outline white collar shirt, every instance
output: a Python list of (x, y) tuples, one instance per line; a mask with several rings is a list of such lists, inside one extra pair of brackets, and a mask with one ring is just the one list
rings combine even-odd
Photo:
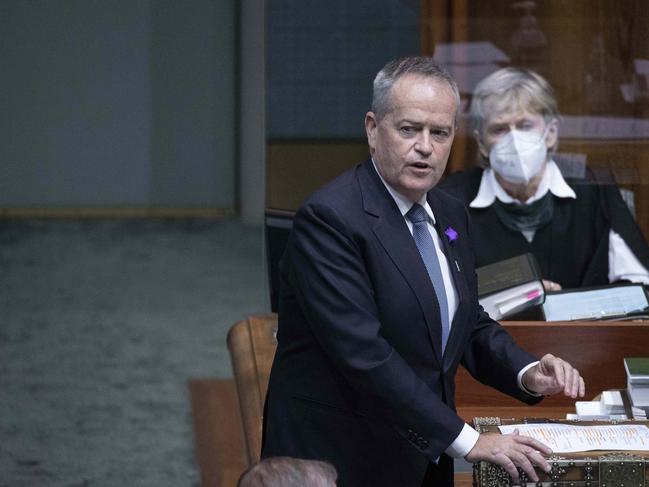
[[(557, 165), (553, 161), (549, 161), (546, 166), (544, 174), (535, 193), (524, 204), (530, 204), (540, 199), (550, 190), (556, 196), (562, 198), (571, 198), (576, 199), (576, 194), (565, 181)], [(505, 203), (521, 202), (511, 197), (500, 185), (496, 179), (494, 170), (489, 167), (484, 170), (477, 195), (468, 205), (472, 208), (485, 208), (492, 205), (496, 198)]]

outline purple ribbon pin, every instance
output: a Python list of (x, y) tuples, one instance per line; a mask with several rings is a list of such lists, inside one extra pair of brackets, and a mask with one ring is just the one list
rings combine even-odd
[(458, 238), (458, 234), (456, 230), (451, 227), (446, 227), (448, 228), (444, 232), (447, 237), (450, 244), (453, 244)]

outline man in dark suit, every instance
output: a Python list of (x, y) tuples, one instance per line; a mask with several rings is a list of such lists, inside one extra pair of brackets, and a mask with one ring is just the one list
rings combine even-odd
[(518, 348), (506, 331), (481, 310), (478, 303), (469, 218), (463, 204), (434, 188), (444, 171), (454, 135), (459, 96), (454, 80), (428, 57), (412, 57), (389, 62), (375, 78), (372, 108), (364, 120), (372, 158), (317, 191), (297, 213), (281, 267), (278, 344), (270, 380), (264, 420), (263, 457), (280, 455), (329, 461), (338, 469), (338, 486), (452, 486), (452, 457), (463, 457), (472, 462), (484, 459), (502, 465), (516, 479), (518, 465), (535, 481), (534, 465), (548, 471), (549, 466), (543, 455), (551, 451), (540, 443), (519, 435), (479, 435), (454, 412), (454, 376), (460, 362), (478, 379), (530, 404), (538, 401), (542, 395), (563, 392), (572, 397), (584, 395), (584, 383), (578, 372), (565, 361), (547, 354), (540, 361)]

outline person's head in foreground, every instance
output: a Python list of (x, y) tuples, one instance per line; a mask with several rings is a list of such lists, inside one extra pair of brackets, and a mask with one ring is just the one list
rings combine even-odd
[(470, 108), (471, 115), (474, 123), (474, 132), (481, 156), (487, 161), (496, 174), (496, 179), (503, 188), (513, 196), (525, 193), (524, 188), (535, 188), (542, 178), (546, 166), (558, 144), (558, 112), (556, 99), (552, 88), (546, 80), (535, 72), (523, 69), (509, 67), (498, 70), (482, 80), (475, 88)]
[(335, 468), (331, 464), (320, 461), (299, 459), (279, 456), (264, 459), (244, 472), (236, 487), (335, 487), (337, 476)]

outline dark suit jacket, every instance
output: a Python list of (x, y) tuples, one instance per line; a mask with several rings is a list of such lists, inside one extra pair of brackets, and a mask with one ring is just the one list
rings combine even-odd
[(428, 463), (437, 459), (459, 434), (464, 424), (454, 411), (454, 376), (460, 362), (477, 378), (529, 403), (538, 400), (523, 393), (515, 384), (518, 371), (536, 359), (517, 347), (503, 328), (487, 316), (478, 305), (469, 219), (461, 202), (433, 188), (427, 197), (442, 232), (450, 226), (459, 234), (453, 244), (441, 233), (459, 300), (447, 347), (442, 357), (438, 302), (431, 282), (404, 219), (369, 161), (345, 173), (313, 195), (296, 214), (292, 232), (281, 264), (278, 345), (270, 379), (264, 422), (263, 456), (283, 455), (332, 461), (339, 473), (339, 486), (421, 486)]

